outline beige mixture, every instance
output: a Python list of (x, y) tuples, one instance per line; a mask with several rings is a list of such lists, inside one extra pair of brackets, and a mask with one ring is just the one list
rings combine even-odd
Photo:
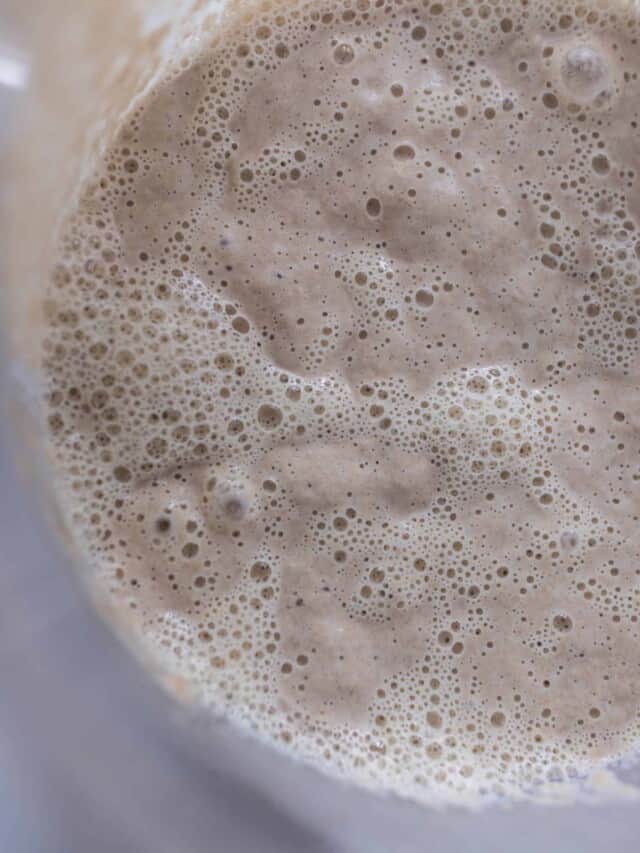
[(168, 671), (192, 684), (203, 702), (285, 749), (347, 778), (433, 802), (530, 794), (541, 780), (565, 781), (631, 749), (640, 736), (640, 539), (638, 535), (640, 452), (639, 266), (640, 60), (638, 17), (597, 3), (315, 2), (269, 4), (253, 16), (236, 5), (213, 44), (197, 59), (184, 60), (133, 108), (64, 227), (48, 297), (44, 366), (48, 421), (61, 503), (94, 571), (100, 593), (128, 615), (134, 634)]

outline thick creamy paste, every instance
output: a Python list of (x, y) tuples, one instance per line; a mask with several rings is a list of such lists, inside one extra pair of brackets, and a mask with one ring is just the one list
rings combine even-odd
[(132, 109), (65, 223), (45, 307), (44, 369), (48, 425), (61, 503), (103, 596), (126, 615), (134, 636), (171, 673), (191, 684), (203, 702), (286, 749), (346, 778), (434, 802), (531, 793), (539, 782), (570, 780), (633, 748), (640, 735), (639, 549), (640, 398), (638, 342), (640, 53), (636, 12), (599, 3), (318, 2), (233, 8), (209, 48), (177, 64)]

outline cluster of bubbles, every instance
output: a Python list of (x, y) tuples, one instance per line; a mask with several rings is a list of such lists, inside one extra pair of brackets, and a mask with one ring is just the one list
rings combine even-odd
[(635, 15), (594, 3), (383, 2), (379, 0), (263, 4), (229, 16), (209, 50), (179, 62), (130, 113), (65, 223), (46, 301), (43, 353), (47, 421), (62, 503), (100, 587), (127, 616), (132, 633), (169, 671), (189, 681), (206, 704), (334, 773), (430, 801), (531, 794), (541, 782), (578, 779), (599, 759), (624, 753), (637, 740), (639, 580), (633, 499), (637, 481), (638, 323), (639, 287), (634, 136), (640, 111)]

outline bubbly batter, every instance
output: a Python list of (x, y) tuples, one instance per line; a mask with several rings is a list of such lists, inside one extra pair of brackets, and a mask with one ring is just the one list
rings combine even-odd
[(235, 6), (204, 53), (178, 63), (132, 109), (66, 221), (47, 299), (44, 362), (48, 425), (61, 502), (102, 593), (126, 618), (135, 637), (169, 672), (193, 685), (201, 701), (299, 756), (346, 778), (434, 802), (531, 794), (540, 780), (567, 780), (633, 748), (640, 736), (640, 568), (639, 193), (640, 52), (637, 15), (623, 5), (509, 2), (313, 2)]

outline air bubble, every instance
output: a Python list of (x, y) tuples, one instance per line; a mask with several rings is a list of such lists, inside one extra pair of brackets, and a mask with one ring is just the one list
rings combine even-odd
[(366, 211), (368, 216), (372, 218), (376, 218), (380, 216), (382, 208), (380, 201), (376, 198), (370, 198), (366, 204)]
[(116, 480), (121, 483), (127, 483), (131, 481), (132, 477), (131, 471), (127, 467), (123, 466), (118, 466), (114, 469), (113, 473)]
[(431, 307), (434, 303), (434, 298), (433, 294), (429, 290), (421, 289), (416, 292), (415, 296), (415, 300), (418, 305), (422, 308), (427, 308)]
[(267, 582), (271, 576), (271, 570), (268, 564), (264, 562), (255, 562), (252, 567), (250, 573), (252, 579), (261, 583)]
[(568, 50), (562, 62), (562, 80), (567, 91), (579, 104), (589, 104), (606, 94), (611, 84), (609, 66), (603, 54), (595, 48), (589, 45), (579, 45)]
[(604, 155), (600, 154), (593, 157), (592, 162), (592, 167), (595, 173), (599, 175), (606, 175), (610, 170), (610, 164), (608, 158)]
[(333, 55), (335, 62), (340, 65), (345, 65), (351, 63), (355, 57), (355, 53), (351, 45), (344, 43), (342, 43), (335, 48)]
[(563, 614), (559, 614), (554, 617), (553, 621), (553, 625), (556, 630), (564, 633), (569, 631), (572, 629), (573, 625), (572, 619), (568, 616)]
[(403, 144), (396, 147), (393, 152), (394, 159), (400, 162), (409, 161), (414, 159), (415, 155), (415, 150), (411, 145), (407, 144)]
[(263, 404), (258, 411), (258, 421), (261, 427), (266, 430), (272, 430), (277, 428), (282, 423), (283, 417), (282, 411), (277, 407), (270, 404)]

